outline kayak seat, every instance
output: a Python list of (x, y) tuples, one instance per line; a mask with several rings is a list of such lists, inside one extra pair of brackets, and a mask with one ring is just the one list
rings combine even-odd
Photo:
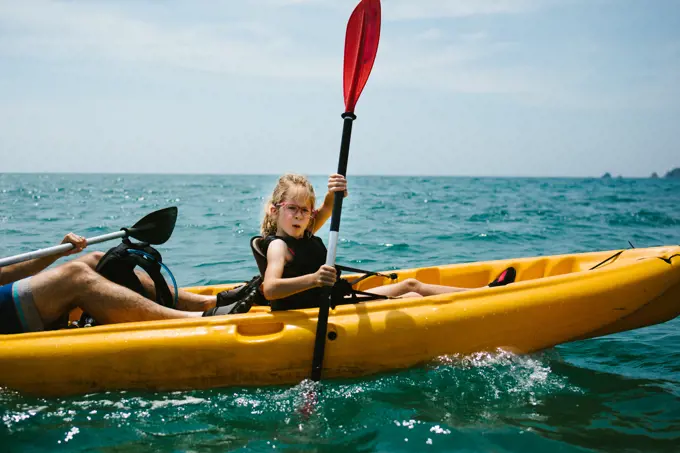
[(260, 272), (261, 276), (264, 276), (266, 269), (267, 265), (267, 261), (266, 256), (263, 252), (261, 247), (263, 238), (262, 236), (255, 236), (251, 238), (250, 243), (251, 249), (257, 265)]

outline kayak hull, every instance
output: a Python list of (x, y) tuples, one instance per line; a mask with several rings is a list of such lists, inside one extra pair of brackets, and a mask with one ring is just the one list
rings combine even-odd
[[(399, 279), (416, 278), (424, 282), (473, 288), (469, 291), (421, 298), (397, 299), (339, 306), (330, 313), (327, 344), (323, 370), (323, 379), (356, 377), (416, 366), (441, 356), (503, 349), (523, 354), (565, 343), (643, 327), (672, 319), (680, 314), (680, 247), (668, 247), (627, 250), (593, 270), (589, 269), (617, 253), (613, 251), (449, 265), (398, 271)], [(310, 375), (318, 309), (270, 313), (266, 307), (257, 307), (247, 314), (188, 319), (132, 323), (68, 330), (0, 336), (0, 386), (35, 395), (63, 395), (125, 389), (172, 390), (236, 386), (296, 384)], [(508, 265), (517, 268), (517, 283), (491, 289), (484, 286)], [(196, 293), (215, 293), (234, 285), (187, 288)], [(380, 277), (372, 277), (360, 283), (361, 291), (385, 283)]]

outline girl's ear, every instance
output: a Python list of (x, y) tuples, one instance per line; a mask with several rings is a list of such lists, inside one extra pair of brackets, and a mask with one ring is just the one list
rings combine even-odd
[(269, 207), (269, 214), (273, 216), (276, 214), (277, 209), (275, 205), (271, 204)]

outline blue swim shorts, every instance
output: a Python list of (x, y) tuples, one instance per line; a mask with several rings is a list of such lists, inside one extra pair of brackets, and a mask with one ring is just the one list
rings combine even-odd
[(44, 325), (35, 305), (31, 288), (29, 277), (10, 284), (0, 286), (0, 334), (9, 334), (40, 331), (44, 331)]

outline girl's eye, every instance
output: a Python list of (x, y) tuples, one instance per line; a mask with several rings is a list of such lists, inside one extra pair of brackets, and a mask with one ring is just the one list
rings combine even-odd
[(312, 214), (310, 209), (305, 207), (301, 207), (297, 205), (291, 204), (286, 204), (285, 203), (284, 208), (290, 215), (295, 215), (299, 212), (303, 217), (308, 217)]

